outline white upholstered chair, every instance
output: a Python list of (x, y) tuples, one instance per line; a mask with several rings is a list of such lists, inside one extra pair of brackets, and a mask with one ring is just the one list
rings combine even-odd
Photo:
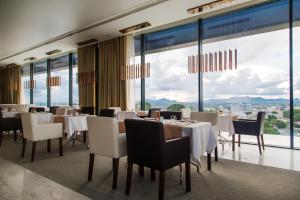
[(71, 108), (69, 107), (60, 107), (56, 109), (56, 113), (54, 114), (59, 115), (65, 115), (72, 114), (70, 112)]
[[(218, 130), (217, 126), (218, 118), (218, 113), (216, 112), (191, 112), (191, 120), (196, 120), (200, 122), (210, 122), (212, 124), (212, 128), (215, 134), (215, 137), (218, 138)], [(218, 161), (218, 155), (217, 146), (215, 149), (215, 160)]]
[(183, 108), (182, 110), (181, 108), (182, 118), (183, 119), (190, 119), (191, 115), (191, 109), (187, 108)]
[(122, 107), (110, 107), (107, 109), (113, 109), (115, 112), (114, 111), (115, 115), (117, 115), (117, 113), (122, 111), (121, 108)]
[(49, 153), (51, 150), (51, 139), (54, 139), (59, 138), (59, 155), (63, 157), (62, 136), (63, 138), (62, 129), (62, 124), (60, 123), (47, 123), (45, 122), (41, 123), (39, 119), (39, 114), (33, 113), (21, 113), (21, 117), (23, 132), (23, 144), (21, 157), (24, 157), (25, 152), (26, 144), (28, 140), (33, 142), (32, 146), (32, 150), (31, 161), (32, 163), (34, 161), (36, 145), (38, 141), (47, 140), (47, 149)]
[(98, 155), (114, 159), (113, 160), (113, 189), (116, 189), (117, 185), (119, 158), (127, 155), (126, 142), (125, 133), (120, 134), (118, 127), (118, 122), (116, 118), (91, 116), (87, 118), (90, 149), (89, 169), (88, 176), (88, 181), (91, 181), (92, 179), (94, 160), (95, 155)]

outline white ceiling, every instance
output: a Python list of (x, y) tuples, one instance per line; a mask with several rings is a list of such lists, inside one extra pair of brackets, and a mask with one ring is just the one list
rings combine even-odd
[[(76, 43), (82, 41), (93, 38), (104, 40), (120, 36), (119, 30), (139, 23), (147, 21), (152, 24), (152, 28), (194, 17), (187, 14), (187, 9), (193, 7), (209, 2), (209, 0), (108, 0), (36, 0), (28, 0), (24, 1), (16, 0), (0, 0), (0, 66), (4, 66), (10, 63), (24, 64), (24, 59), (32, 56), (41, 59), (46, 57), (45, 52), (55, 49), (61, 49), (63, 52), (75, 50), (77, 47)], [(251, 2), (246, 0), (235, 0), (232, 5), (235, 6)], [(229, 9), (222, 7), (215, 10), (224, 9)]]

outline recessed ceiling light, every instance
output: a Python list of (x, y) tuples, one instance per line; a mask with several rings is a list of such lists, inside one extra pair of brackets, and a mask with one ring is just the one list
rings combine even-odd
[(36, 60), (36, 57), (28, 57), (30, 58), (25, 58), (24, 61), (31, 61)]
[(62, 50), (57, 49), (44, 53), (47, 55), (52, 55), (58, 53), (62, 52), (60, 51)]
[(221, 4), (229, 3), (230, 2), (235, 1), (233, 0), (218, 0), (205, 4), (192, 8), (191, 8), (186, 11), (190, 14), (194, 14), (202, 12), (204, 10), (208, 9), (212, 9)]
[(151, 26), (152, 25), (148, 22), (144, 22), (144, 23), (139, 24), (123, 29), (119, 30), (119, 33), (120, 31), (123, 35), (124, 34), (135, 31), (141, 29)]
[(98, 41), (97, 39), (91, 39), (83, 41), (76, 43), (78, 46), (88, 45), (86, 44), (94, 43)]

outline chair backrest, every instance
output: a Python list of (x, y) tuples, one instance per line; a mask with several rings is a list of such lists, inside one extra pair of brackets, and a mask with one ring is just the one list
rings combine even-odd
[(32, 140), (34, 139), (34, 130), (36, 122), (35, 114), (31, 113), (21, 113), (21, 119), (23, 131), (23, 137), (27, 139)]
[(107, 109), (111, 109), (115, 111), (114, 113), (117, 114), (117, 113), (122, 111), (121, 108), (122, 107), (110, 107)]
[(171, 119), (171, 116), (174, 115), (175, 115), (177, 120), (181, 120), (182, 118), (182, 114), (181, 112), (173, 111), (160, 111), (160, 116), (164, 118), (165, 119)]
[(115, 117), (115, 110), (113, 109), (100, 109), (99, 116), (104, 117)]
[(104, 156), (112, 158), (117, 158), (121, 156), (122, 152), (120, 152), (119, 145), (118, 137), (119, 133), (118, 128), (118, 123), (116, 118), (91, 116), (87, 118), (88, 130), (89, 137), (90, 151), (93, 153)]
[(29, 112), (34, 112), (32, 111), (39, 112), (45, 112), (46, 109), (43, 107), (30, 107), (29, 110)]
[(95, 107), (82, 107), (81, 109), (81, 113), (84, 114), (95, 115)]
[(54, 116), (56, 113), (57, 108), (59, 108), (59, 106), (51, 106), (50, 109), (50, 114), (51, 112)]
[(196, 120), (202, 122), (209, 122), (213, 125), (211, 126), (215, 126), (217, 125), (218, 115), (216, 112), (191, 112), (191, 120)]
[(56, 110), (56, 115), (68, 115), (68, 110), (70, 110), (70, 108), (68, 107), (58, 107)]
[(156, 111), (160, 112), (161, 110), (161, 108), (150, 108), (148, 112), (148, 117), (151, 118), (155, 118), (155, 112), (158, 112)]
[(257, 123), (259, 124), (260, 128), (260, 134), (263, 134), (264, 126), (265, 119), (266, 113), (265, 111), (259, 111), (257, 115)]
[(140, 164), (149, 167), (159, 168), (162, 166), (163, 150), (165, 142), (165, 139), (163, 125), (161, 122), (148, 121), (136, 119), (125, 119), (126, 137), (127, 142), (127, 146), (128, 162), (133, 163)]
[(190, 119), (191, 115), (191, 109), (187, 108), (183, 108), (182, 110), (181, 108), (182, 118), (185, 119)]

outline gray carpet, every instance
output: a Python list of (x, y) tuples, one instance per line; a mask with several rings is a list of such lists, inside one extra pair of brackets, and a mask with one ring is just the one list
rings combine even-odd
[[(31, 170), (84, 195), (92, 199), (139, 199), (158, 199), (158, 175), (155, 182), (150, 182), (150, 170), (146, 169), (144, 178), (139, 177), (137, 173), (137, 166), (135, 166), (134, 171), (131, 192), (130, 196), (124, 195), (126, 179), (126, 158), (121, 158), (119, 169), (118, 189), (112, 191), (112, 163), (111, 159), (96, 156), (95, 163), (94, 173), (92, 182), (87, 182), (89, 151), (82, 145), (77, 143), (74, 149), (71, 144), (64, 147), (64, 156), (59, 158), (58, 154), (57, 141), (52, 141), (52, 153), (46, 153), (46, 142), (37, 143), (36, 159), (34, 163), (30, 163), (30, 157), (31, 145), (29, 142), (24, 160), (20, 158), (21, 144), (13, 142), (11, 138), (5, 137), (0, 152), (0, 156)], [(165, 194), (165, 199), (189, 199), (233, 200), (237, 199), (274, 200), (295, 200), (300, 199), (300, 173), (298, 172), (263, 166), (256, 165), (221, 159), (217, 163), (213, 162), (213, 171), (207, 171), (204, 161), (200, 174), (192, 167), (192, 193), (185, 193), (185, 185), (179, 185), (179, 169), (175, 168), (167, 171)]]

